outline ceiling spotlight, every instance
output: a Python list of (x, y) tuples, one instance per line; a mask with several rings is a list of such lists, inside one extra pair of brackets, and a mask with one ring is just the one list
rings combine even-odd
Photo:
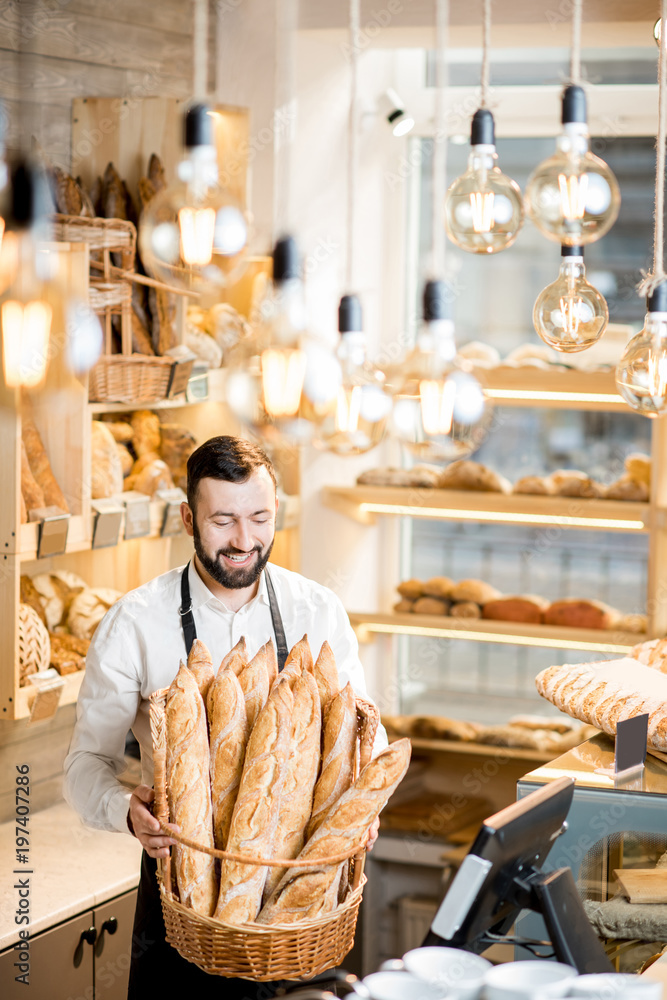
[(380, 99), (380, 111), (385, 117), (392, 130), (393, 135), (397, 137), (403, 136), (412, 130), (415, 124), (414, 119), (406, 113), (404, 105), (398, 94), (391, 87), (384, 92)]

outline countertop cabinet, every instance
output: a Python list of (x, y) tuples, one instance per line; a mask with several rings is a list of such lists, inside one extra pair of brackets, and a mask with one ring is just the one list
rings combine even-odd
[(135, 889), (31, 938), (29, 944), (29, 986), (15, 978), (23, 972), (14, 965), (24, 953), (12, 948), (0, 953), (0, 979), (4, 1000), (18, 1000), (27, 996), (55, 1000), (126, 1000), (132, 943), (132, 930), (136, 897)]

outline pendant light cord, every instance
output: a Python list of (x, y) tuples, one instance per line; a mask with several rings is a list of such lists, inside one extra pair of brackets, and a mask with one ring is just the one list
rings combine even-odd
[(354, 257), (356, 206), (358, 183), (358, 64), (359, 51), (358, 44), (360, 28), (360, 0), (350, 0), (349, 5), (350, 88), (350, 101), (348, 123), (347, 199), (346, 209), (347, 215), (346, 276), (346, 290), (352, 293), (354, 277), (356, 272)]
[(570, 82), (574, 85), (581, 85), (581, 37), (582, 15), (582, 0), (573, 0), (572, 17), (571, 48), (570, 71)]
[[(275, 238), (289, 233), (293, 224), (291, 206), (292, 150), (296, 129), (296, 41), (298, 18), (298, 0), (278, 0), (276, 7), (275, 113), (274, 118), (274, 203)], [(277, 126), (279, 121), (285, 122), (282, 127)]]
[(664, 27), (667, 23), (667, 0), (661, 0), (661, 11), (662, 23), (658, 67), (658, 117), (659, 121), (656, 143), (655, 207), (654, 214), (654, 251), (653, 270), (650, 274), (642, 271), (643, 279), (638, 286), (637, 290), (640, 297), (649, 296), (661, 282), (667, 280), (667, 276), (664, 272), (664, 224), (665, 164), (667, 129), (667, 34)]
[(484, 0), (483, 19), (482, 55), (481, 78), (481, 100), (480, 107), (484, 108), (488, 107), (488, 98), (490, 75), (490, 58), (489, 54), (490, 48), (491, 18), (491, 0)]
[(194, 7), (193, 16), (194, 25), (193, 30), (193, 96), (196, 102), (204, 102), (207, 94), (208, 70), (208, 0), (193, 0)]
[(446, 55), (448, 40), (449, 10), (449, 0), (435, 0), (435, 101), (432, 186), (433, 184), (433, 244), (432, 248), (434, 276), (445, 278), (446, 238), (444, 220), (444, 208), (446, 192), (447, 154), (447, 132), (445, 106), (445, 92), (447, 73)]

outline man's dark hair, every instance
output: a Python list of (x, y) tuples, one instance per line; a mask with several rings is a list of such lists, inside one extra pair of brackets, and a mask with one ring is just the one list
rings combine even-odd
[(187, 502), (194, 512), (200, 479), (207, 478), (236, 483), (246, 482), (253, 472), (262, 466), (266, 468), (275, 486), (277, 485), (274, 467), (265, 452), (258, 446), (244, 439), (227, 435), (210, 438), (192, 453), (187, 462)]

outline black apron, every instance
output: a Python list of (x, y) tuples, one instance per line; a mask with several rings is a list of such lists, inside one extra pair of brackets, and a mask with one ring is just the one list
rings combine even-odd
[[(157, 862), (143, 851), (133, 931), (128, 1000), (144, 1000), (158, 995), (165, 998), (180, 997), (189, 1000), (269, 1000), (285, 982), (262, 983), (207, 974), (183, 958), (166, 940), (164, 923), (156, 875)], [(275, 637), (278, 668), (282, 672), (288, 652), (283, 624), (270, 574), (264, 570)], [(188, 576), (189, 563), (183, 571), (181, 579), (181, 606), (179, 610), (188, 655), (197, 635), (192, 610)]]

